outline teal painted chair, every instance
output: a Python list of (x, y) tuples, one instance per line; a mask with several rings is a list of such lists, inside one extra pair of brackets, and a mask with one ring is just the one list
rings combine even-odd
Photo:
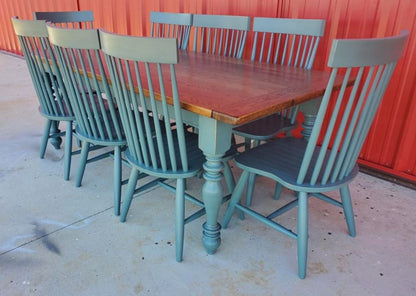
[[(194, 37), (193, 42), (193, 52), (202, 52), (215, 55), (231, 57), (241, 59), (243, 54), (246, 42), (247, 34), (250, 28), (250, 17), (246, 16), (218, 15), (194, 14), (193, 17)], [(229, 162), (234, 156), (236, 155), (238, 146), (233, 136), (231, 148), (223, 158), (224, 169), (223, 174), (228, 188), (231, 194), (235, 186), (235, 182)]]
[(153, 11), (150, 13), (151, 29), (151, 37), (168, 38), (178, 38), (178, 45), (180, 49), (187, 50), (189, 42), (190, 32), (192, 24), (192, 14), (186, 13), (179, 13), (157, 12)]
[[(186, 13), (178, 13), (160, 12), (156, 12), (152, 11), (150, 14), (151, 28), (151, 37), (164, 38), (176, 38), (178, 41), (178, 48), (183, 50), (187, 50), (189, 43), (190, 32), (192, 24), (192, 14)], [(187, 128), (194, 130), (193, 126)]]
[[(232, 196), (223, 221), (223, 228), (227, 227), (235, 209), (238, 209), (265, 224), (297, 240), (298, 266), (299, 277), (304, 278), (306, 274), (308, 241), (308, 198), (313, 196), (337, 206), (343, 208), (350, 236), (356, 235), (352, 204), (348, 185), (358, 173), (357, 158), (397, 62), (402, 55), (409, 33), (404, 31), (400, 35), (386, 38), (333, 40), (328, 66), (333, 69), (309, 140), (288, 137), (277, 139), (244, 152), (235, 158), (236, 163), (243, 171)], [(298, 198), (270, 214), (263, 215), (239, 203), (243, 189), (251, 172), (274, 180), (286, 187), (298, 192)], [(273, 220), (297, 205), (298, 206), (297, 223), (297, 234)], [(333, 84), (337, 73), (345, 74), (341, 89), (338, 93), (333, 91)], [(324, 192), (340, 190), (341, 202), (330, 197)], [(350, 92), (346, 91), (349, 80), (355, 76), (356, 78)]]
[(93, 11), (50, 11), (44, 12), (36, 11), (32, 14), (35, 20), (44, 20), (53, 23), (57, 26), (66, 28), (83, 29), (92, 29), (94, 20)]
[[(325, 25), (325, 20), (313, 19), (296, 19), (255, 17), (253, 23), (254, 40), (252, 50), (251, 60), (307, 69), (311, 69), (315, 58), (319, 42), (324, 33)], [(278, 133), (286, 132), (290, 137), (290, 131), (294, 129), (298, 126), (296, 119), (299, 110), (299, 106), (292, 108), (237, 127), (233, 129), (234, 134), (245, 138), (245, 150), (259, 145), (261, 141), (266, 141), (275, 138)], [(251, 174), (249, 178), (246, 194), (246, 204), (251, 205), (255, 181), (255, 175)], [(275, 192), (275, 200), (279, 197), (282, 187), (278, 183)]]
[[(39, 110), (41, 115), (46, 118), (46, 122), (43, 134), (40, 150), (40, 158), (43, 160), (49, 140), (56, 149), (59, 149), (62, 141), (61, 137), (65, 134), (64, 169), (64, 179), (68, 181), (70, 173), (72, 148), (72, 123), (75, 118), (64, 83), (57, 67), (57, 61), (52, 53), (52, 49), (49, 42), (47, 29), (44, 21), (21, 20), (16, 17), (12, 17), (12, 22), (15, 32), (18, 37), (39, 102), (40, 106)], [(66, 132), (60, 132), (59, 127), (59, 122), (66, 122)], [(50, 63), (44, 63), (49, 59)]]
[[(184, 224), (193, 220), (196, 216), (184, 218), (184, 201), (186, 197), (201, 206), (204, 204), (185, 194), (185, 179), (198, 175), (206, 158), (198, 147), (198, 135), (189, 132), (184, 128), (175, 73), (175, 65), (178, 61), (177, 40), (172, 38), (133, 37), (113, 34), (100, 31), (101, 45), (105, 55), (121, 118), (127, 140), (128, 147), (125, 152), (126, 158), (131, 165), (132, 169), (124, 198), (120, 221), (125, 222), (135, 190), (139, 172), (145, 173), (156, 178), (158, 184), (176, 193), (175, 202), (175, 215), (176, 261), (182, 261), (184, 233)], [(176, 188), (164, 183), (163, 179), (176, 179)], [(176, 123), (173, 128), (171, 124), (172, 120)], [(140, 112), (147, 109), (149, 112)], [(198, 215), (203, 214), (203, 209)], [(137, 86), (136, 91), (133, 86)]]
[(226, 56), (238, 58), (242, 58), (243, 53), (246, 42), (247, 33), (250, 28), (250, 17), (246, 16), (216, 15), (194, 14), (193, 17), (194, 37), (193, 42), (193, 51), (204, 52), (216, 55)]
[[(122, 177), (121, 168), (122, 162), (121, 153), (126, 144), (126, 141), (117, 106), (107, 80), (104, 65), (100, 52), (100, 43), (98, 30), (92, 29), (69, 29), (56, 27), (52, 25), (47, 25), (50, 40), (59, 63), (59, 68), (67, 88), (69, 97), (75, 116), (75, 129), (77, 138), (82, 141), (81, 156), (75, 186), (80, 187), (87, 163), (110, 156), (114, 158), (114, 211), (117, 216), (120, 212), (121, 188)], [(89, 152), (97, 148), (108, 147), (114, 148), (94, 157), (88, 158)]]

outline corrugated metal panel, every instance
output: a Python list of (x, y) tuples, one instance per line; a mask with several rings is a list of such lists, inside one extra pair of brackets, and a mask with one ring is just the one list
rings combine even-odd
[(21, 51), (11, 23), (11, 17), (16, 16), (22, 19), (33, 19), (33, 11), (65, 11), (78, 10), (77, 0), (62, 0), (58, 1), (54, 0), (12, 0), (14, 1), (6, 0), (0, 0), (0, 24), (1, 28), (0, 41), (0, 49), (7, 50), (11, 52), (21, 54)]
[(179, 12), (179, 10), (174, 8), (171, 4), (169, 4), (167, 9), (163, 9), (164, 3), (172, 3), (177, 6), (177, 1), (144, 1), (116, 0), (79, 0), (79, 5), (81, 10), (94, 10), (95, 23), (96, 27), (104, 28), (106, 30), (122, 34), (127, 34), (139, 36), (150, 36), (150, 10)]
[[(387, 36), (396, 34), (404, 28), (411, 31), (407, 49), (403, 59), (399, 62), (391, 83), (360, 156), (360, 162), (377, 169), (416, 182), (416, 153), (412, 152), (416, 144), (416, 59), (415, 55), (416, 49), (416, 6), (414, 0), (336, 0), (265, 0), (261, 1), (243, 0), (226, 1), (220, 0), (80, 0), (14, 0), (16, 1), (0, 0), (0, 21), (1, 27), (0, 48), (17, 53), (20, 51), (9, 20), (12, 15), (18, 15), (22, 18), (32, 18), (32, 10), (85, 10), (90, 9), (94, 11), (95, 27), (102, 27), (109, 31), (147, 37), (150, 33), (150, 24), (149, 15), (152, 10), (159, 11), (219, 14), (299, 18), (322, 18), (327, 20), (325, 35), (321, 41), (314, 68), (325, 69), (333, 38), (361, 38)], [(249, 49), (253, 36), (249, 36), (247, 41)], [(248, 58), (250, 53), (248, 49), (243, 57)]]

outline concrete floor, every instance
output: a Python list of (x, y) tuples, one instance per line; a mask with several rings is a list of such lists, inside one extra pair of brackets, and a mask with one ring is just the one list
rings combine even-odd
[[(174, 200), (172, 194), (161, 188), (152, 189), (134, 200), (126, 223), (122, 224), (113, 214), (112, 201), (112, 161), (108, 159), (87, 166), (82, 188), (74, 188), (74, 178), (79, 158), (74, 156), (70, 182), (63, 180), (63, 151), (48, 146), (45, 159), (41, 160), (38, 155), (44, 120), (37, 112), (37, 100), (23, 59), (0, 52), (0, 155), (0, 295), (182, 295), (320, 295), (416, 295), (416, 258), (414, 251), (416, 244), (416, 191), (361, 173), (351, 185), (351, 190), (356, 218), (357, 235), (354, 239), (348, 236), (344, 219), (340, 209), (315, 199), (310, 199), (310, 233), (307, 277), (304, 281), (297, 278), (296, 242), (248, 217), (242, 221), (234, 217), (228, 229), (222, 231), (222, 244), (215, 255), (207, 255), (201, 244), (202, 217), (186, 226), (184, 256), (182, 264), (174, 260)], [(272, 199), (273, 183), (261, 178), (257, 182), (254, 205), (259, 211), (266, 210), (275, 203)], [(292, 210), (279, 219), (294, 229), (296, 223), (296, 211)], [(189, 190), (199, 197), (202, 180), (195, 179), (188, 183)], [(280, 203), (292, 198), (292, 192), (284, 191)], [(128, 176), (129, 170), (125, 167), (124, 176)], [(219, 214), (222, 219), (224, 206)]]

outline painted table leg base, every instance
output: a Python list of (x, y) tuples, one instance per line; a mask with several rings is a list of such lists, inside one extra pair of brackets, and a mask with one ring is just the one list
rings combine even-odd
[(204, 246), (206, 250), (209, 255), (215, 254), (216, 250), (217, 250), (221, 243), (221, 239), (220, 234), (221, 226), (218, 222), (216, 225), (209, 225), (208, 226), (206, 222), (203, 225), (203, 236), (202, 241)]

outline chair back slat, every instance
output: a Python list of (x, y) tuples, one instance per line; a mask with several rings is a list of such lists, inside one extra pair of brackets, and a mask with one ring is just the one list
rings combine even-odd
[(246, 41), (247, 33), (250, 27), (250, 18), (243, 16), (213, 15), (195, 14), (193, 17), (194, 37), (194, 43), (193, 50), (196, 51), (199, 47), (199, 51), (213, 54), (239, 58), (242, 57)]
[(383, 70), (379, 69), (379, 71), (383, 71), (383, 76), (378, 80), (377, 80), (379, 84), (374, 94), (375, 99), (372, 102), (372, 104), (369, 104), (366, 111), (367, 115), (362, 122), (357, 123), (360, 128), (362, 126), (360, 135), (357, 134), (356, 138), (358, 143), (353, 149), (349, 149), (353, 152), (349, 154), (349, 162), (345, 162), (350, 166), (345, 166), (345, 169), (341, 171), (341, 176), (349, 173), (355, 163), (355, 161), (358, 157), (366, 136), (370, 128), (378, 107), (381, 101), (383, 95), (387, 87), (389, 81), (393, 73), (394, 68), (396, 64), (395, 62), (387, 64)]
[[(112, 60), (109, 69), (113, 87), (117, 88), (115, 93), (116, 97), (121, 95), (122, 93), (124, 98), (126, 98), (124, 102), (117, 100), (121, 114), (121, 118), (128, 118), (128, 123), (127, 127), (123, 122), (123, 127), (125, 128), (127, 143), (130, 143), (131, 147), (129, 148), (139, 159), (139, 161), (144, 161), (148, 167), (149, 161), (146, 143), (145, 133), (143, 131), (146, 129), (142, 126), (142, 122), (148, 123), (148, 119), (142, 121), (142, 116), (147, 117), (148, 116), (147, 112), (143, 113), (139, 109), (139, 105), (135, 103), (132, 99), (136, 97), (134, 88), (128, 88), (127, 85), (134, 85), (131, 75), (127, 79), (128, 84), (126, 84), (126, 79), (122, 76), (112, 74), (122, 68), (122, 62), (119, 60)], [(138, 87), (142, 106), (146, 106), (143, 102), (143, 94), (141, 84), (137, 83)], [(130, 72), (130, 65), (126, 62), (124, 66), (126, 70)], [(142, 153), (135, 147), (140, 147), (139, 142), (142, 147)], [(138, 78), (139, 76), (138, 71), (135, 66), (135, 73)], [(122, 70), (119, 70), (121, 74), (123, 74)], [(107, 65), (109, 64), (106, 56)], [(136, 124), (138, 128), (138, 132), (136, 129)], [(140, 138), (135, 135), (139, 134)], [(143, 154), (144, 158), (141, 158)]]
[(60, 70), (68, 89), (71, 103), (74, 109), (78, 134), (92, 141), (100, 142), (106, 142), (107, 146), (112, 141), (116, 146), (124, 141), (124, 136), (113, 95), (108, 84), (100, 52), (100, 44), (98, 31), (93, 29), (69, 29), (48, 25), (47, 28), (54, 51), (59, 61)]
[[(175, 172), (188, 170), (187, 154), (185, 143), (186, 136), (183, 125), (181, 109), (176, 82), (174, 65), (178, 62), (178, 52), (176, 39), (168, 38), (135, 37), (112, 34), (100, 31), (103, 50), (105, 54), (121, 115), (122, 122), (125, 130), (128, 146), (128, 152), (138, 164), (154, 171), (166, 172), (171, 171)], [(170, 127), (172, 122), (175, 122), (174, 128)]]
[[(341, 120), (340, 127), (335, 140), (332, 146), (327, 165), (322, 178), (323, 185), (327, 183), (331, 173), (333, 170), (333, 176), (337, 175), (344, 159), (345, 154), (341, 153), (339, 157), (338, 153), (340, 146), (343, 142), (344, 152), (351, 142), (351, 136), (354, 130), (355, 125), (362, 105), (363, 100), (368, 84), (363, 86), (360, 99), (358, 99), (357, 106), (354, 113), (353, 112), (354, 103), (363, 73), (364, 68), (360, 68), (357, 75), (356, 79), (345, 108), (346, 108)], [(348, 80), (351, 73), (350, 69), (348, 69), (344, 79)], [(341, 97), (345, 92), (345, 88), (344, 85), (338, 97)], [(328, 147), (329, 139), (325, 139), (323, 146)], [(337, 100), (337, 112), (339, 112), (339, 106), (342, 99)], [(347, 128), (348, 121), (351, 117), (351, 122)], [(333, 129), (334, 122), (333, 120), (330, 124)], [(335, 178), (331, 178), (330, 182), (335, 182)], [(316, 172), (314, 178), (317, 178)], [(345, 138), (343, 138), (344, 132), (345, 134)], [(336, 164), (335, 161), (338, 156)]]
[[(333, 69), (312, 130), (298, 175), (297, 183), (302, 184), (307, 183), (311, 185), (334, 183), (347, 177), (353, 170), (361, 149), (372, 123), (398, 60), (401, 56), (408, 36), (408, 32), (403, 32), (399, 35), (394, 37), (367, 39), (334, 40), (328, 64)], [(341, 88), (337, 95), (333, 90), (333, 84), (338, 73), (342, 73), (344, 77)], [(352, 79), (354, 81), (351, 90), (347, 90)]]
[(93, 29), (93, 23), (94, 19), (93, 15), (93, 11), (56, 11), (40, 12), (36, 11), (32, 14), (35, 20), (43, 20), (54, 23), (56, 25), (64, 28), (85, 29)]
[[(351, 69), (347, 69), (342, 86), (338, 94), (338, 96), (332, 111), (332, 114), (328, 125), (326, 131), (315, 165), (311, 179), (311, 183), (315, 184), (320, 174), (325, 158), (327, 154), (331, 139), (332, 139), (339, 112), (340, 112), (341, 104), (344, 102), (343, 97), (344, 97)], [(343, 134), (346, 123), (342, 122), (340, 127), (339, 127), (337, 139), (335, 142), (339, 141)], [(350, 109), (348, 103), (343, 117), (344, 120), (348, 120)], [(332, 170), (331, 166), (328, 161), (325, 172), (327, 174)], [(349, 103), (353, 103), (351, 99)], [(326, 180), (321, 182), (326, 183)], [(325, 178), (325, 173), (324, 175), (324, 180)]]
[(14, 16), (12, 22), (22, 48), (23, 54), (25, 58), (40, 105), (40, 110), (43, 115), (52, 119), (62, 117), (73, 117), (73, 113), (64, 83), (57, 66), (57, 62), (49, 41), (48, 34), (45, 21), (20, 20)]
[(189, 37), (192, 24), (192, 14), (186, 13), (179, 13), (157, 12), (153, 11), (150, 13), (151, 29), (151, 37), (174, 38), (178, 38), (178, 45), (180, 49), (186, 50), (188, 46), (189, 42)]
[(189, 168), (187, 151), (185, 138), (186, 139), (185, 129), (183, 127), (182, 114), (182, 110), (180, 107), (179, 94), (177, 84), (175, 69), (174, 64), (170, 64), (170, 76), (172, 87), (173, 100), (174, 106), (174, 118), (177, 120), (176, 125), (180, 124), (180, 127), (175, 129), (178, 135), (179, 142), (178, 140), (180, 157), (183, 172), (184, 171), (187, 171)]

